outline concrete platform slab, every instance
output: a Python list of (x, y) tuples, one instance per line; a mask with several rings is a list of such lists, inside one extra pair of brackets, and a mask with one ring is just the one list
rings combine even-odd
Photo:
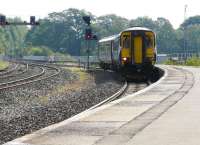
[(123, 121), (127, 122), (127, 121), (131, 120), (140, 114), (145, 111), (150, 107), (153, 105), (144, 105), (146, 106), (136, 107), (125, 107), (117, 106), (113, 106), (108, 109), (103, 110), (105, 111), (98, 112), (94, 114), (91, 116), (81, 119), (80, 121), (105, 121), (103, 122), (110, 121), (118, 121), (122, 122)]
[(56, 137), (52, 135), (53, 136), (46, 135), (41, 137), (35, 138), (32, 140), (25, 141), (24, 143), (28, 143), (28, 145), (38, 144), (39, 145), (89, 145), (94, 143), (102, 137), (100, 136), (89, 136), (83, 135), (85, 136), (81, 135), (66, 135), (68, 136), (61, 134), (57, 136)]

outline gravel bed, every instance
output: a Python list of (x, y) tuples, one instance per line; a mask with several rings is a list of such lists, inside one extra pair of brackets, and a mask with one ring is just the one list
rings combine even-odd
[(23, 135), (60, 121), (68, 118), (89, 108), (94, 105), (102, 101), (116, 92), (123, 84), (118, 75), (112, 72), (105, 72), (101, 71), (91, 72), (88, 73), (88, 78), (80, 83), (79, 75), (69, 70), (65, 70), (63, 69), (59, 75), (53, 78), (47, 80), (43, 80), (38, 82), (21, 87), (16, 88), (5, 91), (0, 92), (0, 144), (6, 142)]

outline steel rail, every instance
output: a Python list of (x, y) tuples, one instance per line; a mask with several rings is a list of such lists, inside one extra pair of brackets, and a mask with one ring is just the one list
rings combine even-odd
[[(51, 67), (52, 66), (40, 65), (40, 64), (29, 64), (29, 65), (39, 66), (40, 68), (42, 68), (42, 72), (40, 72), (40, 74), (36, 74), (36, 75), (31, 76), (24, 79), (20, 79), (15, 81), (9, 82), (8, 83), (2, 83), (2, 84), (0, 84), (0, 86), (3, 84), (3, 85), (6, 85), (6, 86), (0, 88), (0, 90), (5, 90), (6, 89), (14, 88), (14, 87), (22, 86), (28, 84), (40, 81), (53, 77), (59, 74), (61, 70), (57, 68), (54, 67)], [(42, 76), (45, 74), (45, 70), (44, 67), (50, 68), (56, 70), (56, 73), (50, 75), (45, 77), (41, 77)], [(35, 79), (35, 78), (39, 78), (39, 79)], [(8, 84), (11, 84), (11, 85), (8, 85)], [(39, 78), (40, 76), (41, 78)], [(34, 79), (34, 80), (33, 79)]]
[(24, 78), (12, 81), (4, 83), (0, 83), (0, 90), (3, 89), (8, 88), (6, 87), (10, 87), (7, 85), (11, 85), (11, 86), (17, 83), (22, 82), (33, 79), (42, 75), (45, 73), (45, 69), (41, 67), (40, 66), (41, 72), (39, 73), (34, 75)]
[(115, 100), (121, 96), (126, 90), (128, 87), (128, 85), (127, 81), (125, 81), (123, 86), (114, 94), (105, 100), (101, 102), (90, 108), (89, 109), (91, 110), (99, 107), (110, 102)]
[(21, 72), (13, 74), (0, 76), (0, 79), (4, 79), (10, 77), (14, 77), (18, 75), (22, 74), (28, 71), (29, 67), (29, 65), (27, 64), (23, 64), (26, 65), (26, 68)]
[(8, 68), (8, 71), (4, 71), (0, 73), (0, 77), (1, 76), (12, 73), (12, 72), (16, 70), (19, 65), (20, 64), (15, 65), (15, 67), (9, 70)]

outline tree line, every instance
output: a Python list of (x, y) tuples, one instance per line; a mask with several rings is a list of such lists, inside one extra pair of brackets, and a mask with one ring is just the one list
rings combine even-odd
[[(11, 55), (21, 55), (22, 51), (22, 48), (24, 48), (24, 44), (26, 35), (28, 31), (28, 28), (25, 26), (0, 26), (0, 54)], [(16, 18), (12, 19), (8, 19), (9, 22), (17, 22), (21, 21), (20, 18)]]
[[(23, 50), (24, 54), (49, 55), (56, 52), (64, 54), (77, 55), (84, 55), (87, 49), (85, 43), (84, 36), (86, 25), (83, 20), (82, 17), (86, 15), (91, 15), (93, 33), (97, 35), (99, 39), (108, 36), (116, 34), (127, 28), (137, 26), (146, 27), (151, 29), (155, 31), (157, 35), (157, 47), (158, 53), (164, 53), (168, 54), (177, 53), (181, 53), (185, 52), (184, 48), (187, 48), (187, 52), (192, 53), (199, 53), (200, 49), (200, 16), (191, 17), (186, 20), (182, 23), (178, 29), (174, 29), (170, 21), (165, 18), (160, 17), (154, 20), (148, 17), (139, 17), (135, 19), (129, 20), (125, 18), (112, 14), (97, 17), (91, 13), (84, 10), (71, 8), (60, 12), (55, 12), (51, 13), (45, 18), (39, 20), (40, 24), (39, 26), (33, 27), (31, 29), (14, 27), (10, 27), (6, 29), (0, 27), (0, 53), (7, 47), (22, 48), (22, 43), (24, 43)], [(92, 41), (90, 48), (93, 53), (96, 51), (95, 46), (96, 41)], [(9, 41), (5, 41), (8, 37)], [(18, 35), (19, 31), (20, 33), (19, 38)]]

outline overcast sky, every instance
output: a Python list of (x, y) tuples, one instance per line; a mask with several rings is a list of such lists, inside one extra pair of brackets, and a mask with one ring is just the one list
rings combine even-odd
[(8, 16), (9, 17), (13, 17), (18, 16), (24, 18), (22, 19), (27, 19), (29, 15), (34, 15), (40, 18), (44, 17), (48, 15), (48, 13), (54, 12), (58, 12), (69, 8), (73, 8), (84, 9), (92, 13), (97, 16), (114, 13), (114, 14), (130, 19), (134, 19), (141, 16), (147, 16), (154, 19), (154, 20), (158, 17), (164, 17), (170, 20), (175, 29), (183, 22), (184, 18), (184, 7), (187, 3), (188, 6), (187, 11), (187, 17), (196, 15), (200, 15), (200, 0), (0, 0), (0, 12)]

